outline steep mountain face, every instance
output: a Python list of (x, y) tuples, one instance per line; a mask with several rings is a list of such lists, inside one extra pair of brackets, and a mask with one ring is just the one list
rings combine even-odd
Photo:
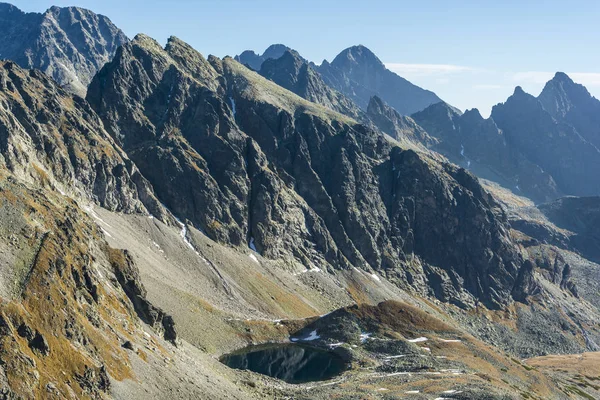
[(495, 106), (492, 111), (492, 117), (505, 134), (509, 145), (517, 149), (529, 160), (541, 167), (551, 175), (559, 188), (563, 193), (582, 196), (600, 194), (600, 181), (596, 172), (600, 167), (600, 150), (591, 142), (586, 139), (574, 126), (563, 120), (557, 120), (545, 109), (541, 101), (525, 93), (519, 86), (506, 103)]
[(600, 101), (590, 95), (585, 87), (572, 81), (565, 73), (558, 72), (553, 79), (546, 84), (543, 91), (538, 97), (545, 110), (553, 116), (558, 121), (564, 122), (573, 126), (583, 138), (600, 148)]
[(160, 217), (166, 217), (166, 213), (154, 196), (151, 186), (104, 129), (101, 121), (85, 100), (69, 95), (44, 74), (36, 70), (24, 70), (12, 62), (0, 62), (0, 166), (23, 180), (54, 188), (66, 193), (92, 201), (110, 210), (129, 212), (151, 212)]
[(439, 97), (430, 91), (422, 89), (387, 69), (383, 63), (368, 49), (363, 46), (353, 46), (341, 52), (331, 63), (325, 61), (317, 68), (328, 85), (349, 97), (359, 106), (366, 110), (372, 96), (377, 96), (381, 98), (402, 115), (409, 115), (422, 110), (430, 105), (442, 101)]
[(414, 152), (392, 147), (387, 139), (342, 116), (300, 98), (229, 59), (205, 58), (182, 42), (172, 37), (164, 50), (147, 36), (139, 36), (119, 50), (114, 61), (106, 65), (91, 84), (87, 97), (114, 136), (154, 186), (160, 199), (179, 217), (187, 219), (213, 239), (236, 246), (248, 243), (268, 258), (288, 258), (319, 269), (343, 269), (351, 267), (382, 272), (400, 286), (431, 293), (456, 304), (472, 304), (476, 297), (492, 308), (509, 303), (513, 289), (519, 285), (520, 259), (508, 236), (505, 216), (472, 176), (457, 167), (439, 164)]
[(129, 39), (108, 18), (84, 9), (73, 7), (64, 8), (52, 7), (44, 13), (25, 13), (10, 4), (0, 3), (0, 58), (12, 60), (24, 68), (36, 68), (43, 71), (72, 93), (85, 96), (87, 86), (97, 71), (112, 58), (117, 48)]
[(432, 148), (447, 156), (451, 161), (468, 169), (480, 177), (498, 182), (511, 189), (516, 193), (525, 195), (539, 202), (549, 201), (559, 196), (559, 191), (552, 177), (539, 166), (529, 160), (521, 153), (517, 147), (511, 145), (503, 131), (496, 124), (492, 118), (484, 119), (476, 109), (470, 110), (461, 115), (444, 102), (435, 104), (420, 112), (413, 114), (414, 120), (429, 134), (439, 140)]
[(555, 225), (572, 233), (568, 235), (568, 245), (579, 252), (587, 258), (596, 262), (600, 262), (600, 197), (565, 197), (549, 203), (538, 206), (539, 210)]
[(290, 51), (290, 48), (282, 44), (275, 44), (270, 46), (264, 51), (262, 55), (257, 54), (253, 51), (249, 50), (244, 51), (239, 55), (235, 56), (234, 59), (244, 65), (247, 65), (255, 71), (259, 71), (266, 60), (273, 59), (279, 59), (286, 51)]
[(367, 121), (363, 111), (349, 99), (340, 93), (326, 85), (318, 72), (294, 50), (288, 50), (279, 59), (271, 58), (264, 61), (259, 71), (261, 75), (282, 87), (287, 89), (305, 99), (323, 106), (355, 119), (362, 121)]
[(421, 143), (429, 147), (437, 143), (437, 140), (432, 137), (410, 117), (402, 116), (395, 110), (378, 97), (374, 95), (371, 99), (367, 108), (367, 115), (374, 125), (378, 127), (383, 132), (401, 142), (407, 140), (416, 143)]

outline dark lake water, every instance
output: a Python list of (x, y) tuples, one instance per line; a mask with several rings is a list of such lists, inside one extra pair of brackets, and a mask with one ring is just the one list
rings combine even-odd
[(299, 344), (266, 344), (268, 345), (251, 346), (221, 357), (220, 361), (231, 368), (249, 370), (276, 378), (292, 384), (326, 380), (339, 375), (348, 368), (346, 362), (336, 354), (332, 352)]

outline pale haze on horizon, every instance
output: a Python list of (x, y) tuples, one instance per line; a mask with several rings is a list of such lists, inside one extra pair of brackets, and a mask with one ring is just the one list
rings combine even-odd
[(526, 2), (511, 0), (496, 2), (462, 0), (449, 4), (445, 1), (320, 1), (312, 0), (294, 3), (266, 0), (249, 1), (239, 0), (205, 1), (181, 0), (172, 1), (16, 0), (10, 2), (24, 11), (42, 12), (51, 6), (79, 6), (107, 16), (131, 38), (142, 31), (164, 44), (169, 36), (174, 35), (189, 43), (204, 55), (233, 56), (248, 48), (260, 53), (272, 43), (282, 43), (299, 51), (304, 57), (317, 63), (325, 59), (331, 61), (341, 50), (360, 43), (369, 48), (393, 71), (421, 87), (434, 91), (444, 100), (461, 109), (478, 108), (484, 116), (488, 116), (493, 105), (505, 101), (518, 85), (536, 97), (556, 71), (566, 72), (574, 81), (585, 85), (593, 96), (600, 97), (600, 54), (595, 50), (600, 38), (597, 22), (600, 18), (600, 2), (589, 0), (577, 0), (567, 3), (555, 0)]

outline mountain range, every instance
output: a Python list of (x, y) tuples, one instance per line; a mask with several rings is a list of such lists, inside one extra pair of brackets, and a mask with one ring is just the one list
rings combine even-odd
[[(43, 14), (25, 13), (10, 5), (0, 6), (0, 124), (0, 370), (0, 393), (6, 398), (296, 398), (300, 399), (369, 398), (544, 399), (594, 398), (600, 395), (597, 385), (600, 335), (599, 197), (600, 102), (566, 75), (558, 72), (536, 99), (519, 88), (485, 120), (477, 110), (460, 111), (393, 73), (365, 46), (349, 47), (331, 61), (316, 65), (285, 45), (272, 45), (261, 56), (248, 50), (235, 57), (205, 56), (180, 39), (171, 36), (164, 46), (143, 33), (130, 40), (105, 17), (77, 8), (52, 8)], [(350, 370), (328, 383), (288, 384), (253, 372), (230, 369), (218, 358), (251, 345), (301, 342), (339, 357)], [(277, 363), (296, 367), (303, 362), (278, 359)]]

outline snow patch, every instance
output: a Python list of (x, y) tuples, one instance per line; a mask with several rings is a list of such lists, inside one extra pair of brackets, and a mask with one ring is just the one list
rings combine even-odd
[(403, 375), (410, 375), (410, 373), (408, 372), (395, 372), (397, 373), (393, 373), (384, 375), (385, 377), (389, 377)]
[(462, 340), (456, 339), (442, 339), (440, 338), (439, 340), (446, 343), (460, 343), (461, 341)]
[(388, 356), (383, 359), (387, 360), (401, 358), (406, 357), (406, 355), (395, 355), (393, 356)]
[(372, 273), (371, 276), (375, 281), (379, 282), (382, 280), (374, 273)]
[(254, 254), (249, 254), (249, 258), (250, 258), (257, 263), (260, 264), (259, 260), (257, 258)]
[(419, 338), (408, 340), (408, 342), (413, 343), (424, 342), (428, 340), (428, 338), (424, 337), (419, 337)]
[(329, 348), (334, 349), (341, 346), (345, 344), (344, 342), (337, 342), (339, 343), (328, 344)]
[(307, 337), (303, 338), (290, 338), (290, 341), (294, 342), (301, 341), (313, 341), (319, 339), (320, 339), (320, 337), (317, 333), (317, 330), (313, 330)]
[(418, 390), (408, 390), (410, 391), (405, 391), (405, 394), (417, 394), (421, 392)]
[(464, 156), (465, 150), (464, 147), (464, 146), (465, 145), (461, 144), (461, 153), (460, 151), (461, 156), (465, 157)]
[(372, 333), (361, 333), (360, 335), (360, 339), (361, 343), (365, 343), (371, 337)]
[(258, 252), (255, 246), (254, 239), (255, 238), (251, 237), (249, 243), (249, 248), (255, 252), (259, 253)]
[(194, 247), (187, 237), (187, 226), (183, 223), (181, 221), (177, 220), (181, 228), (180, 233), (180, 235), (185, 244), (191, 249), (195, 251), (196, 251)]

